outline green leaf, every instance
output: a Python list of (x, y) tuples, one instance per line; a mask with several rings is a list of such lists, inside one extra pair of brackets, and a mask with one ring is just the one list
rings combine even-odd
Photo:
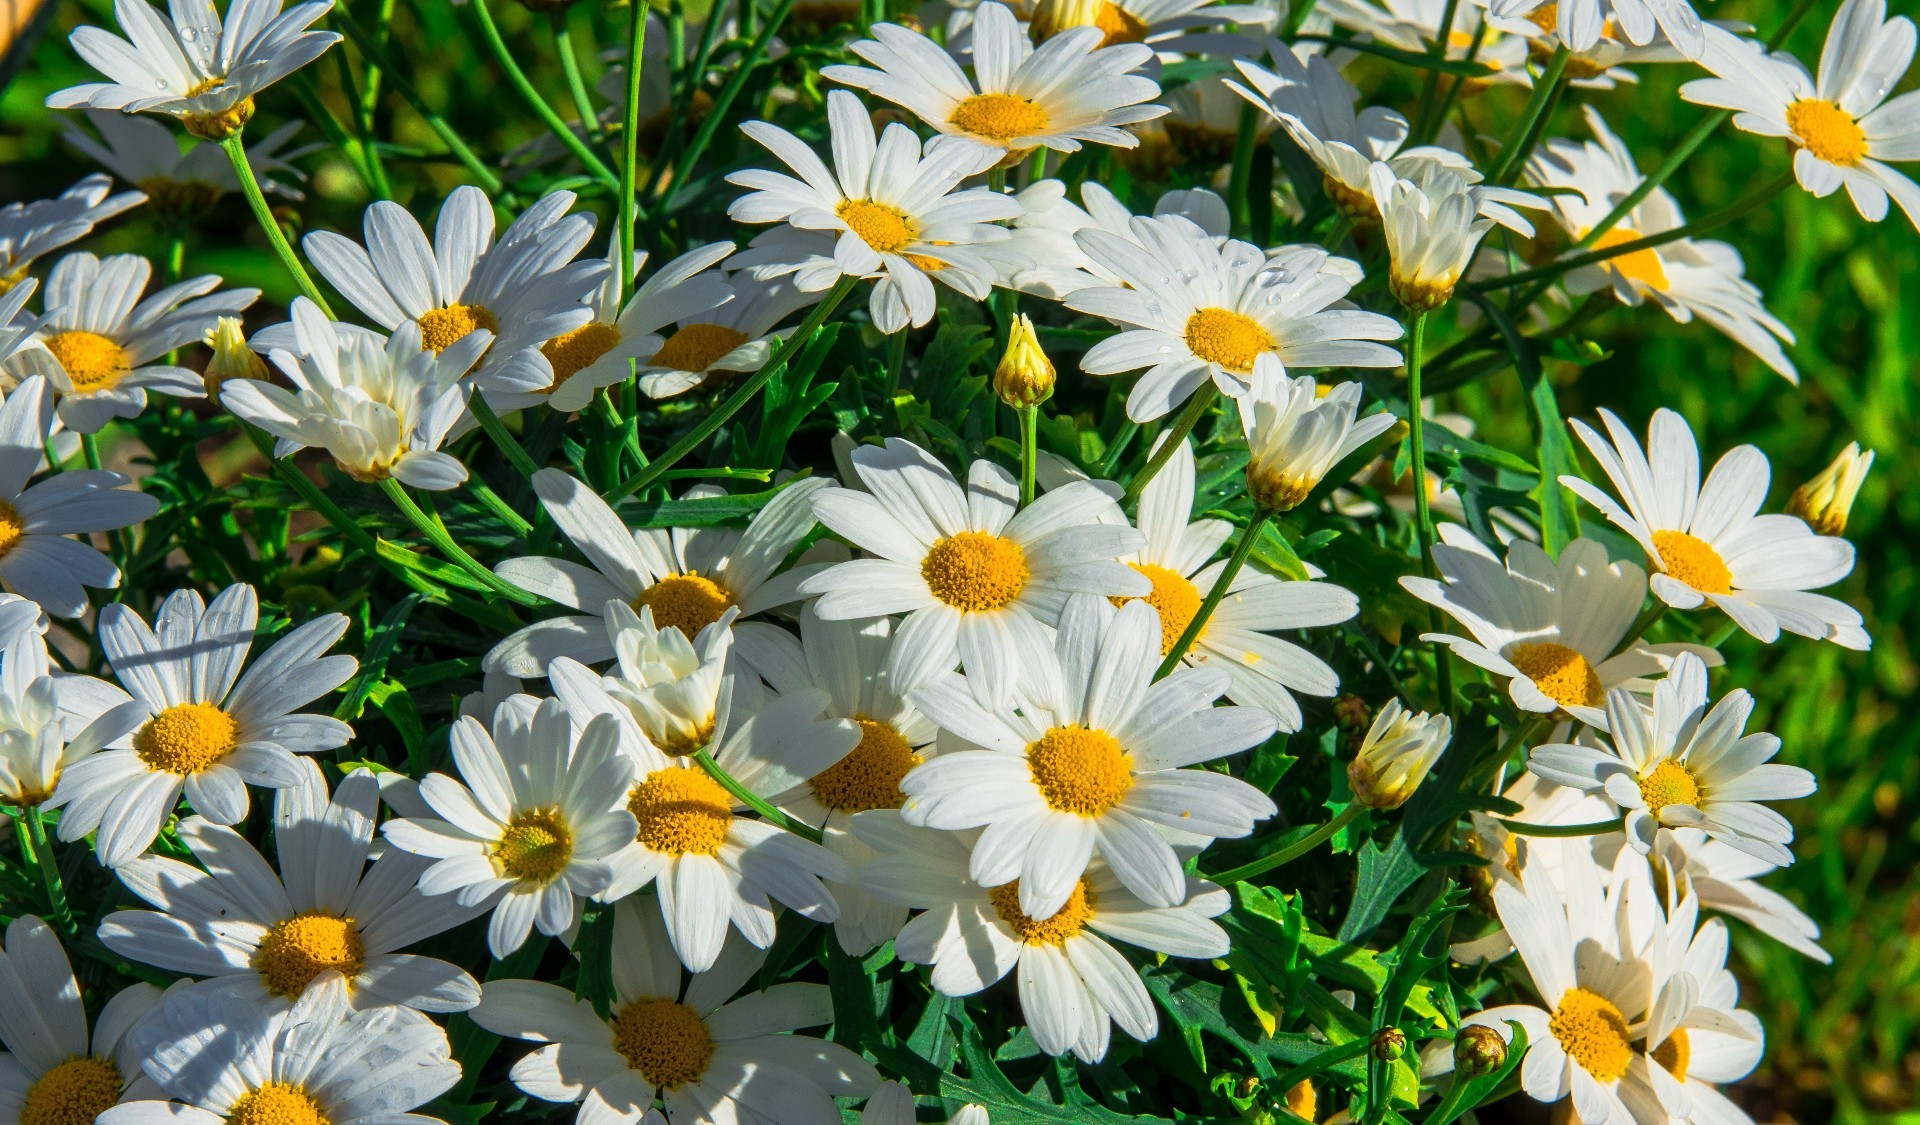
[(1373, 932), (1398, 900), (1428, 869), (1408, 851), (1404, 830), (1396, 833), (1388, 848), (1383, 849), (1369, 840), (1359, 852), (1359, 872), (1350, 906), (1338, 935), (1342, 941), (1361, 942)]
[(1516, 370), (1528, 395), (1539, 471), (1537, 487), (1529, 493), (1539, 507), (1544, 545), (1548, 553), (1555, 556), (1580, 533), (1578, 514), (1570, 494), (1560, 482), (1561, 475), (1580, 475), (1565, 422), (1560, 412), (1552, 384), (1545, 375), (1534, 347), (1493, 300), (1463, 287), (1461, 292), (1487, 316), (1511, 353)]
[(1090, 1122), (1105, 1125), (1171, 1125), (1167, 1118), (1121, 1115), (1085, 1099), (1071, 1107), (1043, 1102), (1021, 1091), (1003, 1072), (970, 1022), (960, 1027), (960, 1054), (966, 1070), (965, 1077), (937, 1068), (916, 1054), (894, 1047), (876, 1047), (872, 1053), (887, 1071), (902, 1076), (916, 1093), (939, 1096), (955, 1107), (961, 1104), (978, 1104), (986, 1109), (994, 1125), (1050, 1125), (1054, 1123)]

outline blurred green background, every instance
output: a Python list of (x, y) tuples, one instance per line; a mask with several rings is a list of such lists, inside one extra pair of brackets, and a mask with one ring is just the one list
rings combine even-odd
[[(1920, 238), (1898, 213), (1876, 226), (1861, 221), (1842, 194), (1821, 202), (1792, 190), (1768, 208), (1714, 234), (1740, 248), (1770, 307), (1796, 330), (1801, 386), (1792, 387), (1705, 325), (1677, 326), (1654, 307), (1610, 312), (1592, 332), (1613, 354), (1590, 367), (1556, 370), (1566, 416), (1591, 418), (1594, 407), (1610, 405), (1640, 429), (1654, 408), (1675, 407), (1695, 425), (1709, 461), (1736, 443), (1754, 442), (1773, 460), (1773, 507), (1852, 439), (1879, 454), (1847, 532), (1860, 548), (1857, 570), (1836, 593), (1866, 612), (1875, 647), (1865, 655), (1789, 637), (1770, 647), (1736, 635), (1716, 687), (1749, 686), (1759, 702), (1755, 725), (1783, 737), (1783, 758), (1819, 775), (1820, 794), (1787, 810), (1799, 823), (1798, 863), (1770, 881), (1822, 923), (1834, 964), (1822, 967), (1736, 926), (1735, 965), (1746, 980), (1745, 1002), (1767, 1022), (1770, 1049), (1760, 1072), (1736, 1094), (1758, 1120), (1920, 1120), (1920, 894), (1920, 711), (1914, 647), (1920, 576), (1920, 458), (1914, 454), (1920, 421)], [(392, 50), (430, 105), (441, 108), (479, 151), (498, 154), (537, 135), (535, 126), (443, 0), (398, 4)], [(59, 140), (60, 116), (41, 107), (48, 92), (92, 77), (66, 47), (66, 32), (81, 22), (110, 23), (103, 0), (64, 0), (50, 31), (0, 97), (0, 203), (50, 196), (92, 169)], [(1675, 95), (1692, 67), (1643, 67), (1641, 84), (1588, 95), (1648, 167), (1701, 115)], [(1706, 214), (1787, 167), (1785, 147), (1723, 128), (1669, 186), (1690, 214)], [(282, 302), (292, 294), (236, 196), (189, 235), (185, 273), (218, 272)], [(420, 194), (427, 210), (464, 175), (457, 165), (427, 156), (440, 148), (420, 119), (391, 97), (378, 109), (378, 130), (396, 143), (388, 162), (401, 201)], [(289, 225), (356, 230), (364, 191), (337, 153), (310, 156), (309, 200), (284, 212)], [(345, 116), (344, 82), (359, 82), (360, 56), (338, 49), (263, 104), (254, 137), (318, 98)], [(1528, 415), (1510, 373), (1471, 390), (1449, 405), (1477, 418), (1482, 439), (1524, 450)], [(502, 3), (495, 14), (556, 106), (567, 105), (544, 18)], [(168, 235), (138, 212), (93, 241), (91, 249), (165, 255)], [(625, 33), (627, 10), (583, 3), (565, 17), (584, 42), (611, 49)], [(1820, 4), (1789, 42), (1802, 59), (1816, 59), (1834, 4)], [(1708, 13), (1773, 28), (1788, 4), (1724, 3)], [(1478, 120), (1506, 121), (1517, 103), (1472, 109)], [(1578, 129), (1572, 98), (1561, 109), (1556, 132)], [(370, 15), (381, 0), (356, 0), (354, 9)], [(723, 164), (733, 138), (716, 138)], [(605, 63), (587, 58), (589, 83)]]

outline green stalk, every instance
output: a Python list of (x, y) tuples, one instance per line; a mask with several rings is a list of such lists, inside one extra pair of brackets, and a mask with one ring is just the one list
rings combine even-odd
[(694, 752), (693, 759), (704, 771), (736, 800), (750, 808), (776, 827), (793, 833), (815, 844), (823, 843), (823, 836), (817, 829), (785, 814), (749, 790), (717, 763), (705, 747)]
[(1601, 835), (1623, 830), (1625, 816), (1606, 821), (1566, 825), (1548, 825), (1495, 818), (1495, 822), (1511, 833), (1533, 837), (1566, 838)]
[(511, 507), (507, 502), (476, 476), (470, 476), (467, 483), (470, 493), (497, 518), (507, 525), (517, 535), (524, 539), (532, 530), (532, 524)]
[(1218, 395), (1216, 384), (1209, 381), (1192, 395), (1159, 448), (1129, 484), (1121, 500), (1123, 507), (1133, 506), (1146, 486), (1164, 467), (1171, 458), (1178, 445), (1190, 435)]
[(355, 45), (371, 66), (377, 66), (390, 84), (423, 120), (482, 189), (500, 202), (503, 186), (497, 175), (478, 157), (441, 114), (431, 109), (410, 81), (397, 71), (385, 56), (384, 47), (361, 26), (345, 5), (335, 4), (328, 17)]
[(501, 36), (485, 0), (470, 0), (468, 7), (485, 43), (522, 99), (555, 137), (583, 166), (590, 175), (610, 188), (618, 187), (618, 178), (557, 114), (521, 68)]
[(469, 397), (468, 404), (470, 411), (485, 433), (518, 472), (530, 478), (541, 468), (506, 428), (502, 420), (485, 401), (484, 395), (476, 391)]
[(22, 818), (36, 869), (48, 899), (50, 923), (63, 934), (71, 937), (77, 932), (55, 854), (48, 838), (38, 805), (24, 809)]
[[(1423, 574), (1431, 580), (1438, 577), (1433, 555), (1433, 545), (1436, 536), (1427, 493), (1426, 455), (1423, 412), (1422, 374), (1427, 312), (1416, 312), (1412, 319), (1407, 357), (1409, 409), (1409, 438), (1412, 450), (1412, 466), (1417, 535), (1419, 540)], [(1443, 712), (1452, 714), (1453, 704), (1450, 651), (1442, 642), (1434, 641), (1432, 645)], [(1442, 625), (1437, 608), (1430, 605), (1428, 610), (1429, 630), (1438, 634)]]
[(1176, 668), (1230, 588), (1235, 578), (1244, 565), (1267, 522), (1276, 514), (1271, 509), (1259, 508), (1255, 513), (1213, 586), (1156, 671), (1154, 679), (1164, 678)]
[(1219, 874), (1205, 877), (1211, 882), (1223, 887), (1242, 881), (1283, 865), (1309, 853), (1331, 839), (1336, 833), (1350, 824), (1365, 811), (1365, 807), (1356, 801), (1309, 836), (1292, 845), (1248, 863)]
[[(1413, 133), (1417, 139), (1428, 136), (1428, 127), (1436, 110), (1435, 100), (1437, 96), (1440, 72), (1437, 68), (1429, 68), (1424, 79), (1419, 111)], [(1457, 11), (1459, 0), (1446, 0), (1428, 56), (1436, 62), (1444, 61)], [(1464, 78), (1455, 75), (1454, 83), (1456, 87)], [(1438, 110), (1443, 116), (1444, 106)]]
[(1033, 502), (1036, 489), (1038, 406), (1029, 406), (1019, 410), (1021, 428), (1022, 450), (1020, 494), (1020, 504), (1023, 509)]
[(620, 296), (616, 304), (623, 304), (634, 277), (638, 142), (639, 109), (644, 50), (647, 6), (636, 0), (629, 0), (630, 21), (625, 74), (626, 80), (623, 110), (621, 171), (619, 180), (618, 235), (620, 242), (620, 276), (617, 280)]
[(378, 483), (394, 504), (426, 538), (453, 562), (489, 588), (521, 605), (536, 606), (544, 603), (543, 599), (499, 577), (476, 560), (454, 541), (450, 533), (438, 519), (430, 517), (414, 500), (397, 480), (387, 476)]
[(1249, 103), (1241, 105), (1234, 150), (1231, 159), (1228, 198), (1231, 228), (1236, 231), (1245, 231), (1251, 227), (1249, 197), (1252, 164), (1257, 145), (1260, 110)]
[(1487, 183), (1504, 184), (1519, 171), (1546, 123), (1551, 107), (1558, 99), (1570, 53), (1565, 44), (1561, 42), (1556, 48), (1542, 73), (1536, 78), (1530, 98), (1523, 111), (1518, 130), (1501, 149), (1497, 162), (1487, 175)]
[[(778, 32), (792, 11), (796, 0), (779, 0), (775, 8), (733, 68), (733, 73), (698, 130), (685, 153), (675, 165), (670, 183), (676, 187), (685, 181), (686, 175), (696, 166), (723, 121), (727, 120), (728, 111), (764, 55), (771, 40)], [(742, 5), (743, 28), (747, 14), (752, 12), (752, 4)]]
[(1670, 179), (1717, 128), (1732, 116), (1731, 111), (1717, 110), (1701, 119), (1676, 143), (1667, 159), (1650, 175), (1646, 177), (1597, 223), (1576, 242), (1574, 250), (1588, 249), (1601, 237), (1617, 225), (1654, 191)]
[(241, 132), (235, 131), (221, 142), (254, 215), (285, 269), (293, 278), (303, 294), (329, 319), (333, 318), (332, 311), (273, 216), (248, 160)]
[(576, 112), (589, 137), (597, 143), (604, 141), (604, 131), (593, 108), (588, 89), (583, 77), (567, 17), (567, 9), (556, 9), (548, 14), (556, 49)]

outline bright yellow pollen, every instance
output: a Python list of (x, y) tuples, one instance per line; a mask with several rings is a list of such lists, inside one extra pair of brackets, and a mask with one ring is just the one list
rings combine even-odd
[(1642, 798), (1650, 814), (1658, 818), (1663, 809), (1671, 805), (1686, 805), (1698, 807), (1702, 796), (1702, 791), (1697, 779), (1685, 766), (1669, 759), (1661, 762), (1648, 774), (1639, 781)]
[(1106, 33), (1100, 45), (1106, 47), (1144, 41), (1149, 30), (1149, 25), (1115, 3), (1102, 3), (1092, 25)]
[(881, 253), (899, 253), (916, 238), (916, 226), (903, 212), (889, 205), (862, 199), (848, 199), (839, 204), (835, 212), (843, 222), (875, 251)]
[(544, 807), (523, 811), (512, 818), (494, 850), (494, 859), (505, 876), (545, 884), (563, 872), (570, 862), (573, 846), (573, 833), (558, 807)]
[(932, 596), (949, 605), (973, 612), (999, 610), (1016, 599), (1032, 577), (1023, 550), (1013, 541), (984, 532), (964, 531), (937, 541), (922, 561), (921, 572)]
[(1558, 4), (1554, 0), (1550, 0), (1534, 10), (1525, 17), (1546, 33), (1552, 34), (1557, 31), (1558, 17)]
[(638, 822), (637, 840), (652, 851), (674, 855), (695, 854), (714, 856), (726, 840), (732, 818), (732, 800), (726, 790), (699, 768), (668, 767), (652, 772), (630, 791), (627, 806)]
[(713, 580), (694, 573), (668, 575), (646, 589), (633, 602), (633, 609), (650, 608), (656, 628), (678, 628), (690, 641), (705, 627), (719, 620), (735, 603), (728, 591)]
[[(1658, 291), (1666, 291), (1670, 284), (1661, 259), (1654, 248), (1647, 248), (1618, 255), (1607, 260), (1606, 264), (1629, 280)], [(1600, 236), (1593, 245), (1596, 250), (1605, 250), (1640, 239), (1642, 234), (1631, 227), (1617, 226)]]
[(496, 316), (484, 306), (455, 303), (425, 312), (419, 318), (423, 347), (437, 354), (476, 330), (483, 329), (497, 333), (499, 324)]
[(905, 775), (922, 761), (896, 729), (889, 724), (860, 715), (855, 720), (861, 731), (861, 741), (846, 757), (812, 778), (809, 784), (816, 798), (827, 808), (848, 813), (899, 808), (905, 800), (900, 785)]
[(1599, 705), (1604, 700), (1604, 689), (1594, 666), (1580, 653), (1571, 647), (1552, 642), (1522, 643), (1511, 645), (1505, 655), (1544, 694), (1563, 707), (1572, 706), (1590, 707)]
[(25, 533), (22, 519), (15, 507), (0, 500), (0, 558), (4, 558), (21, 540)]
[(92, 1125), (98, 1115), (118, 1103), (123, 1086), (121, 1075), (113, 1060), (97, 1057), (76, 1057), (52, 1067), (43, 1074), (29, 1087), (19, 1112), (18, 1125)]
[(280, 1082), (269, 1082), (236, 1100), (227, 1118), (227, 1125), (330, 1125), (331, 1120), (322, 1110), (318, 1101), (299, 1085)]
[(364, 968), (366, 950), (356, 921), (317, 912), (294, 915), (274, 924), (259, 944), (252, 958), (252, 967), (260, 974), (270, 992), (283, 997), (298, 997), (320, 973), (332, 969), (351, 979)]
[[(1162, 634), (1161, 651), (1163, 657), (1170, 652), (1198, 610), (1203, 599), (1196, 586), (1176, 571), (1153, 564), (1131, 563), (1130, 567), (1151, 581), (1152, 589), (1143, 599), (1158, 612)], [(1123, 605), (1133, 598), (1116, 597), (1109, 599), (1116, 605)]]
[(1652, 1059), (1664, 1068), (1678, 1080), (1684, 1082), (1687, 1076), (1690, 1060), (1690, 1042), (1686, 1029), (1676, 1029), (1667, 1040), (1652, 1052)]
[(1019, 908), (1019, 879), (993, 888), (988, 893), (997, 912), (1024, 944), (1059, 945), (1080, 932), (1093, 915), (1093, 899), (1083, 878), (1076, 885), (1065, 904), (1053, 915), (1045, 919), (1033, 919)]
[(114, 340), (90, 331), (72, 330), (55, 334), (44, 341), (44, 345), (61, 364), (75, 393), (89, 393), (111, 389), (131, 369), (127, 352)]
[(1549, 1027), (1570, 1057), (1596, 1079), (1606, 1083), (1616, 1082), (1626, 1075), (1634, 1054), (1626, 1020), (1620, 1010), (1603, 996), (1584, 988), (1574, 987), (1565, 993), (1550, 1018)]
[(1226, 308), (1202, 308), (1189, 318), (1185, 327), (1185, 341), (1195, 356), (1241, 376), (1250, 375), (1259, 354), (1275, 350), (1275, 342), (1270, 333), (1255, 320)]
[(1051, 728), (1038, 740), (1028, 745), (1027, 754), (1031, 774), (1042, 796), (1053, 810), (1091, 817), (1107, 813), (1133, 785), (1133, 759), (1108, 732), (1074, 725)]
[(553, 370), (553, 388), (557, 388), (574, 375), (591, 365), (620, 343), (622, 335), (616, 326), (597, 321), (593, 321), (555, 337), (541, 346), (540, 351), (548, 360)]
[(1662, 570), (1674, 579), (1702, 593), (1725, 594), (1732, 590), (1732, 571), (1712, 545), (1688, 533), (1670, 530), (1662, 530), (1651, 533)]
[(167, 708), (147, 722), (134, 736), (133, 745), (140, 759), (153, 770), (186, 775), (204, 770), (231, 752), (237, 742), (238, 724), (230, 715), (210, 703), (187, 703)]
[(1834, 102), (1822, 99), (1804, 98), (1794, 102), (1786, 111), (1787, 124), (1799, 143), (1818, 158), (1831, 164), (1848, 167), (1857, 165), (1868, 157), (1868, 146), (1865, 132), (1852, 116)]
[(949, 264), (940, 259), (924, 254), (909, 253), (901, 256), (912, 264), (926, 272), (938, 272), (947, 268)]
[(730, 327), (707, 323), (693, 323), (685, 326), (669, 337), (649, 361), (650, 365), (682, 371), (706, 371), (716, 362), (746, 342), (748, 338), (746, 334)]
[(28, 276), (29, 270), (27, 264), (23, 264), (9, 273), (0, 274), (0, 296), (5, 296)]
[(628, 1065), (654, 1087), (673, 1089), (700, 1079), (716, 1050), (710, 1033), (696, 1011), (669, 998), (643, 998), (629, 1003), (617, 1013), (613, 1026), (614, 1048), (627, 1059)]
[(1044, 133), (1050, 125), (1050, 118), (1044, 109), (1031, 99), (1006, 93), (972, 95), (957, 105), (950, 116), (949, 123), (962, 131), (994, 141), (1005, 142)]

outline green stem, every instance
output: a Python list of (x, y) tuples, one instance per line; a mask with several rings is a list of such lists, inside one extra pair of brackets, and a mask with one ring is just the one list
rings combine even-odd
[(429, 516), (414, 500), (397, 480), (387, 476), (378, 483), (393, 503), (427, 539), (453, 562), (489, 588), (521, 605), (534, 606), (542, 604), (543, 599), (499, 577), (472, 557), (454, 541), (450, 533), (440, 521)]
[(497, 518), (507, 525), (517, 535), (524, 538), (532, 531), (532, 524), (518, 513), (502, 498), (476, 476), (470, 476), (467, 483), (470, 493)]
[(623, 109), (621, 170), (619, 184), (618, 236), (620, 240), (620, 275), (618, 283), (622, 304), (634, 277), (638, 142), (638, 133), (647, 5), (631, 0)]
[(167, 284), (177, 283), (181, 278), (184, 271), (184, 262), (186, 243), (184, 226), (172, 223), (168, 239), (168, 246), (165, 270), (165, 280)]
[(485, 0), (470, 0), (468, 7), (485, 43), (522, 99), (555, 137), (582, 165), (589, 175), (611, 188), (618, 185), (618, 178), (591, 149), (557, 114), (521, 68), (501, 36)]
[(55, 854), (46, 833), (39, 806), (25, 808), (22, 817), (38, 873), (47, 896), (50, 916), (47, 920), (64, 935), (74, 936), (76, 929)]
[(1244, 565), (1267, 522), (1276, 514), (1271, 509), (1260, 508), (1256, 511), (1211, 589), (1156, 671), (1155, 680), (1163, 678), (1174, 670), (1202, 631), (1207, 621), (1228, 592), (1235, 578)]
[(1622, 655), (1635, 644), (1660, 620), (1665, 616), (1670, 607), (1663, 601), (1655, 599), (1652, 604), (1643, 610), (1631, 625), (1610, 657)]
[(1023, 509), (1033, 502), (1036, 488), (1038, 406), (1028, 406), (1019, 411), (1021, 428), (1022, 450), (1020, 496), (1020, 504)]
[(1566, 825), (1548, 825), (1495, 818), (1495, 822), (1513, 834), (1537, 837), (1566, 838), (1602, 835), (1624, 829), (1624, 816), (1607, 821)]
[(482, 429), (517, 471), (530, 479), (540, 467), (506, 428), (502, 420), (486, 402), (482, 393), (476, 392), (469, 397), (468, 403), (469, 409)]
[(1667, 159), (1651, 174), (1644, 179), (1576, 242), (1574, 250), (1585, 250), (1630, 214), (1654, 191), (1660, 187), (1678, 171), (1708, 137), (1733, 115), (1730, 110), (1717, 110), (1701, 119), (1674, 145)]
[(717, 763), (706, 748), (702, 748), (693, 754), (694, 761), (736, 800), (750, 808), (776, 827), (793, 833), (816, 844), (823, 843), (823, 836), (818, 830), (796, 819), (789, 817), (749, 790)]
[(444, 117), (430, 108), (410, 81), (397, 71), (386, 58), (384, 49), (351, 14), (345, 5), (337, 4), (330, 10), (329, 18), (355, 45), (371, 65), (377, 66), (390, 84), (424, 121), (481, 188), (500, 203), (503, 186), (499, 178), (472, 150)]
[[(687, 173), (694, 168), (723, 122), (728, 120), (728, 111), (764, 55), (771, 40), (779, 31), (794, 7), (795, 0), (780, 0), (738, 61), (733, 64), (733, 73), (715, 101), (687, 149), (675, 166), (670, 184), (676, 188), (685, 181)], [(752, 11), (752, 4), (742, 5), (743, 25), (745, 16)]]
[(1159, 448), (1129, 484), (1121, 502), (1123, 507), (1130, 507), (1135, 503), (1146, 486), (1161, 470), (1172, 457), (1176, 449), (1193, 431), (1201, 418), (1213, 403), (1218, 393), (1216, 385), (1209, 381), (1193, 394)]
[[(1418, 311), (1412, 318), (1407, 356), (1409, 411), (1409, 427), (1417, 535), (1419, 541), (1423, 575), (1432, 580), (1438, 576), (1433, 554), (1433, 546), (1436, 535), (1431, 513), (1427, 483), (1422, 381), (1423, 355), (1428, 314)], [(1452, 679), (1448, 648), (1440, 641), (1432, 642), (1442, 711), (1451, 714), (1453, 707)], [(1429, 630), (1438, 634), (1442, 625), (1437, 607), (1428, 606)]]
[(1365, 811), (1365, 807), (1357, 802), (1343, 810), (1334, 818), (1307, 837), (1287, 847), (1220, 874), (1206, 877), (1210, 881), (1224, 887), (1247, 879), (1283, 865), (1309, 853), (1333, 837), (1336, 833), (1350, 824)]
[(1249, 103), (1241, 105), (1234, 150), (1231, 163), (1228, 196), (1231, 229), (1243, 232), (1251, 227), (1251, 220), (1248, 200), (1252, 165), (1258, 139), (1259, 110)]
[(1502, 149), (1496, 163), (1487, 176), (1487, 183), (1504, 184), (1518, 172), (1545, 125), (1551, 106), (1557, 101), (1570, 55), (1565, 43), (1557, 45), (1543, 72), (1536, 78), (1531, 95), (1519, 122), (1519, 128)]
[(291, 275), (302, 292), (329, 319), (333, 318), (332, 311), (273, 216), (248, 160), (241, 133), (236, 131), (220, 142), (228, 157), (238, 180), (256, 219), (287, 272)]
[(567, 10), (563, 8), (548, 13), (556, 50), (575, 110), (587, 135), (597, 143), (604, 139), (604, 131), (593, 108), (589, 92), (583, 77), (567, 17)]

